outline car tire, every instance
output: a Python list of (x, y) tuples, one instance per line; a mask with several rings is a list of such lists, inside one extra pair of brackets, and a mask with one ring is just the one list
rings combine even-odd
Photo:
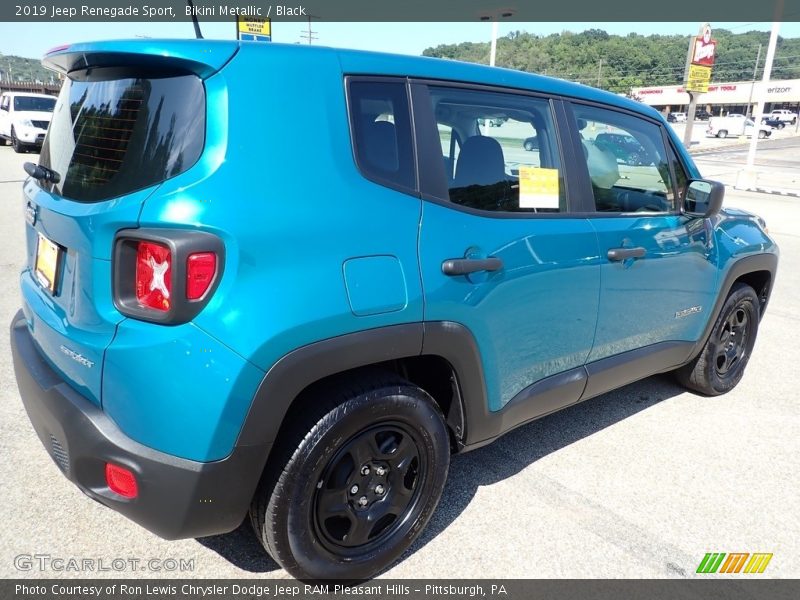
[(16, 136), (14, 128), (12, 126), (11, 131), (11, 142), (15, 153), (22, 153), (25, 151), (23, 145)]
[(760, 130), (757, 135), (758, 139), (765, 139), (768, 135), (768, 133), (762, 130)]
[(723, 130), (719, 130), (716, 135), (717, 138), (726, 138), (728, 133), (727, 130), (721, 129)]
[(439, 407), (425, 391), (394, 375), (373, 373), (355, 380), (351, 378), (308, 391), (302, 418), (295, 419), (279, 437), (250, 508), (251, 523), (264, 548), (289, 574), (299, 579), (360, 581), (374, 576), (398, 559), (422, 531), (437, 507), (447, 475), (450, 457), (449, 435)]
[(681, 385), (708, 396), (716, 396), (732, 390), (741, 380), (753, 349), (758, 331), (760, 312), (759, 300), (754, 289), (743, 283), (736, 283), (732, 289), (700, 354), (688, 364), (675, 371)]
[(523, 146), (525, 151), (532, 151), (534, 150), (534, 146), (533, 142), (529, 141), (525, 141)]

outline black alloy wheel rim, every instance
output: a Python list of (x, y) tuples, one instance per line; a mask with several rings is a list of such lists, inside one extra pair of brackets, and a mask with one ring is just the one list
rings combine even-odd
[(746, 359), (750, 329), (751, 317), (744, 302), (739, 302), (734, 308), (722, 324), (715, 359), (715, 367), (718, 374), (722, 379), (736, 373), (737, 367)]
[(427, 474), (427, 453), (407, 424), (387, 422), (369, 428), (355, 435), (344, 444), (324, 468), (318, 482), (312, 510), (315, 529), (322, 543), (328, 550), (341, 555), (360, 553), (378, 545), (390, 537), (405, 524), (418, 503)]

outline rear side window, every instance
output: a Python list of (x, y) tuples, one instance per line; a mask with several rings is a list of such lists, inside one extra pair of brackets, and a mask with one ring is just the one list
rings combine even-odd
[(529, 96), (459, 88), (430, 86), (430, 95), (442, 152), (450, 200), (454, 204), (474, 209), (497, 212), (557, 213), (567, 211), (564, 180), (549, 100)]
[(60, 174), (60, 183), (46, 184), (49, 190), (75, 201), (92, 202), (114, 198), (161, 182), (185, 171), (197, 161), (203, 149), (205, 132), (205, 92), (201, 80), (193, 74), (158, 77), (138, 77), (103, 79), (99, 69), (88, 82), (68, 78), (62, 88), (41, 153), (40, 164)]
[(405, 82), (369, 81), (351, 80), (348, 87), (348, 96), (351, 130), (356, 162), (360, 170), (366, 177), (379, 183), (406, 191), (415, 191), (416, 181), (408, 98)]

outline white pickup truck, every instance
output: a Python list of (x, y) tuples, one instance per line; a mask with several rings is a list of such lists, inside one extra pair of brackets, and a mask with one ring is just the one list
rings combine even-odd
[(782, 109), (777, 109), (762, 115), (762, 122), (766, 122), (768, 119), (780, 121), (786, 123), (795, 124), (798, 116), (797, 113), (790, 110)]
[[(752, 136), (756, 126), (753, 120), (741, 114), (730, 114), (723, 117), (711, 117), (706, 131), (707, 135), (722, 138), (741, 135)], [(757, 132), (758, 138), (763, 139), (770, 136), (772, 131), (770, 127), (763, 125), (759, 125)]]

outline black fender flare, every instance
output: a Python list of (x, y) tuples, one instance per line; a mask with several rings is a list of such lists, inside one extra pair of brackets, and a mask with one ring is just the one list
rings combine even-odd
[(381, 362), (421, 355), (424, 324), (418, 322), (365, 330), (330, 338), (301, 347), (283, 356), (269, 369), (256, 391), (236, 445), (255, 445), (274, 441), (286, 417), (292, 403), (307, 386), (328, 376), (348, 370)]
[(307, 345), (286, 354), (270, 368), (257, 389), (237, 441), (237, 446), (248, 446), (274, 442), (295, 400), (306, 387), (324, 378), (338, 373), (383, 362), (426, 355), (438, 356), (450, 364), (455, 381), (454, 394), (446, 419), (461, 447), (483, 437), (484, 433), (474, 430), (488, 413), (488, 409), (482, 364), (476, 341), (471, 332), (460, 323), (446, 322), (419, 322), (389, 326), (346, 334)]
[(778, 253), (762, 253), (746, 256), (738, 259), (730, 265), (720, 286), (715, 303), (702, 334), (695, 344), (690, 355), (690, 360), (696, 357), (702, 350), (710, 336), (715, 323), (736, 280), (747, 274), (762, 271), (768, 271), (770, 275), (769, 287), (766, 291), (766, 296), (762, 304), (762, 318), (774, 285), (778, 262)]

